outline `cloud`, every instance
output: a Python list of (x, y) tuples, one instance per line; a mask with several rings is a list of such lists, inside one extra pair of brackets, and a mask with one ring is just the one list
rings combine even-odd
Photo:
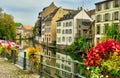
[(36, 20), (37, 20), (38, 14), (41, 10), (42, 11), (43, 8), (50, 5), (50, 3), (55, 2), (56, 6), (59, 6), (57, 7), (62, 6), (64, 8), (69, 8), (67, 9), (71, 8), (69, 9), (75, 9), (82, 6), (89, 9), (95, 8), (94, 5), (95, 2), (102, 1), (100, 0), (0, 0), (0, 7), (4, 9), (4, 12), (6, 12), (14, 16), (16, 22), (20, 22), (26, 25), (34, 25)]

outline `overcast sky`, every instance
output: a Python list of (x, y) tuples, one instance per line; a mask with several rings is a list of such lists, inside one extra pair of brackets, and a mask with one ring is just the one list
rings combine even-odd
[(37, 21), (38, 14), (41, 10), (42, 11), (43, 8), (50, 5), (50, 3), (54, 2), (57, 7), (62, 6), (63, 8), (72, 9), (77, 9), (77, 8), (82, 6), (86, 9), (94, 9), (95, 7), (94, 3), (99, 2), (104, 0), (0, 0), (0, 6), (4, 11), (5, 12), (12, 15), (13, 17), (14, 15), (14, 19), (16, 22), (20, 22), (24, 25), (27, 25), (34, 26), (36, 19)]

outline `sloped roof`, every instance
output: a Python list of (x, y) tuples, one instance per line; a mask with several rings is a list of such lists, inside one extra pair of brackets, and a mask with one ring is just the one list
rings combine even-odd
[(57, 12), (59, 8), (56, 9), (49, 15), (43, 20), (45, 21), (51, 21), (54, 16)]
[(53, 1), (50, 5), (44, 8), (43, 7), (43, 11), (47, 8), (51, 6), (53, 6), (57, 8), (57, 7), (54, 3)]
[(69, 13), (65, 15), (61, 18), (57, 21), (60, 21), (70, 19), (75, 18), (73, 17), (81, 11), (82, 10), (74, 10), (76, 11), (69, 12)]
[(91, 17), (93, 15), (95, 15), (95, 9), (93, 9), (88, 11), (87, 10), (87, 14)]
[(28, 30), (32, 30), (33, 28), (33, 26), (23, 26), (24, 29)]

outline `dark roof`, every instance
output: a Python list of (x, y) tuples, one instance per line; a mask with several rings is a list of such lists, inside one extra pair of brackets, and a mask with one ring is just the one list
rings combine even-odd
[(87, 14), (91, 17), (93, 15), (95, 15), (95, 9), (93, 9), (88, 11), (87, 10)]
[(103, 1), (95, 3), (95, 5), (101, 4), (106, 2), (113, 1), (115, 0), (106, 0), (104, 1)]
[(58, 10), (60, 8), (58, 8), (56, 9), (43, 20), (45, 21), (51, 21), (54, 16)]
[(67, 9), (63, 8), (63, 10), (70, 11), (68, 12), (74, 11), (76, 10), (71, 9)]
[(76, 10), (76, 11), (69, 12), (69, 13), (65, 15), (61, 18), (57, 21), (60, 21), (70, 19), (74, 18), (74, 16), (80, 12), (80, 10)]

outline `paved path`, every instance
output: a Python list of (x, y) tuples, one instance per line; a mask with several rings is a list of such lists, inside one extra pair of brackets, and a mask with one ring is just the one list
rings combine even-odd
[(10, 63), (3, 58), (0, 57), (0, 78), (35, 78), (37, 77), (33, 76), (33, 74), (28, 73), (30, 72), (24, 71), (23, 70), (18, 68), (18, 67), (13, 64)]

